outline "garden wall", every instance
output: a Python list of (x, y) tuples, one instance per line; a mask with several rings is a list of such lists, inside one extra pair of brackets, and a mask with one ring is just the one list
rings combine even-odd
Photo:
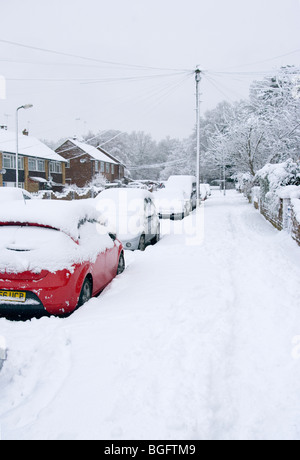
[[(250, 193), (247, 194), (250, 204), (251, 202), (258, 211), (276, 228), (280, 231), (284, 230), (288, 232), (296, 242), (300, 245), (300, 198), (289, 198), (287, 192), (283, 188), (273, 201), (271, 200), (263, 200), (260, 187), (253, 187)], [(276, 201), (276, 205), (274, 205), (274, 201)]]

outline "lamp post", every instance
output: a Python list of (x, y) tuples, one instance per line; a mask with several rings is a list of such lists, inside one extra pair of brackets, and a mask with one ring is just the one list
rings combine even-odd
[(18, 151), (19, 147), (18, 128), (18, 113), (20, 109), (24, 109), (26, 110), (31, 108), (34, 106), (31, 104), (27, 104), (17, 108), (16, 113), (16, 188), (20, 187), (19, 186), (19, 179), (18, 160)]
[(199, 206), (201, 201), (200, 182), (200, 107), (199, 90), (199, 86), (201, 81), (202, 75), (201, 76), (202, 72), (197, 66), (196, 72), (195, 70), (196, 92), (196, 109), (197, 141), (197, 160), (196, 169), (197, 191), (197, 206)]

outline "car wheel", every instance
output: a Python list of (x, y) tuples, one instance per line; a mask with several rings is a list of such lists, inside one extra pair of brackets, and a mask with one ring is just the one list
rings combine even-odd
[(80, 307), (90, 300), (92, 296), (92, 282), (88, 279), (90, 278), (86, 278), (83, 284), (80, 295), (78, 303), (78, 308)]
[(125, 261), (123, 252), (122, 252), (119, 259), (118, 267), (117, 271), (117, 275), (119, 275), (123, 273), (125, 269)]
[(145, 251), (146, 247), (146, 244), (145, 235), (142, 235), (140, 239), (139, 245), (138, 249), (141, 251)]

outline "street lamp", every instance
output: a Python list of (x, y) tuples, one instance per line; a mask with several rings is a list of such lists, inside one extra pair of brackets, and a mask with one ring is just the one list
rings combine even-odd
[(20, 109), (24, 109), (26, 110), (31, 108), (34, 106), (31, 104), (27, 104), (17, 108), (16, 113), (16, 188), (20, 187), (19, 186), (19, 179), (18, 160), (18, 151), (19, 147), (18, 130), (18, 112)]
[(197, 137), (197, 163), (196, 167), (197, 193), (197, 207), (200, 205), (201, 201), (200, 177), (200, 108), (199, 87), (201, 82), (202, 76), (202, 71), (197, 67), (196, 72), (195, 70), (196, 92), (196, 115)]

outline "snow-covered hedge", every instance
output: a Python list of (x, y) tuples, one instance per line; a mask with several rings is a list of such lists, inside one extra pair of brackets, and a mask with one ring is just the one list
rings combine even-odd
[(252, 191), (253, 187), (255, 184), (255, 178), (249, 173), (238, 173), (231, 177), (235, 180), (236, 184), (236, 190), (245, 195), (251, 202), (252, 198)]
[(297, 163), (290, 159), (285, 162), (278, 164), (268, 164), (257, 173), (256, 176), (260, 181), (264, 189), (265, 194), (277, 192), (280, 187), (291, 185), (300, 186), (300, 163)]
[(257, 173), (256, 176), (260, 183), (260, 198), (264, 208), (273, 216), (277, 216), (280, 211), (281, 199), (288, 198), (292, 198), (292, 195), (296, 193), (296, 198), (299, 191), (298, 188), (300, 185), (300, 163), (297, 163), (290, 159), (285, 162), (278, 164), (268, 164)]
[(259, 181), (261, 187), (253, 187), (251, 192), (252, 200), (257, 209), (259, 208), (261, 213), (277, 228), (287, 230), (296, 241), (300, 244), (300, 162), (296, 162), (290, 159), (283, 163), (277, 164), (268, 164), (256, 174), (254, 181)]

